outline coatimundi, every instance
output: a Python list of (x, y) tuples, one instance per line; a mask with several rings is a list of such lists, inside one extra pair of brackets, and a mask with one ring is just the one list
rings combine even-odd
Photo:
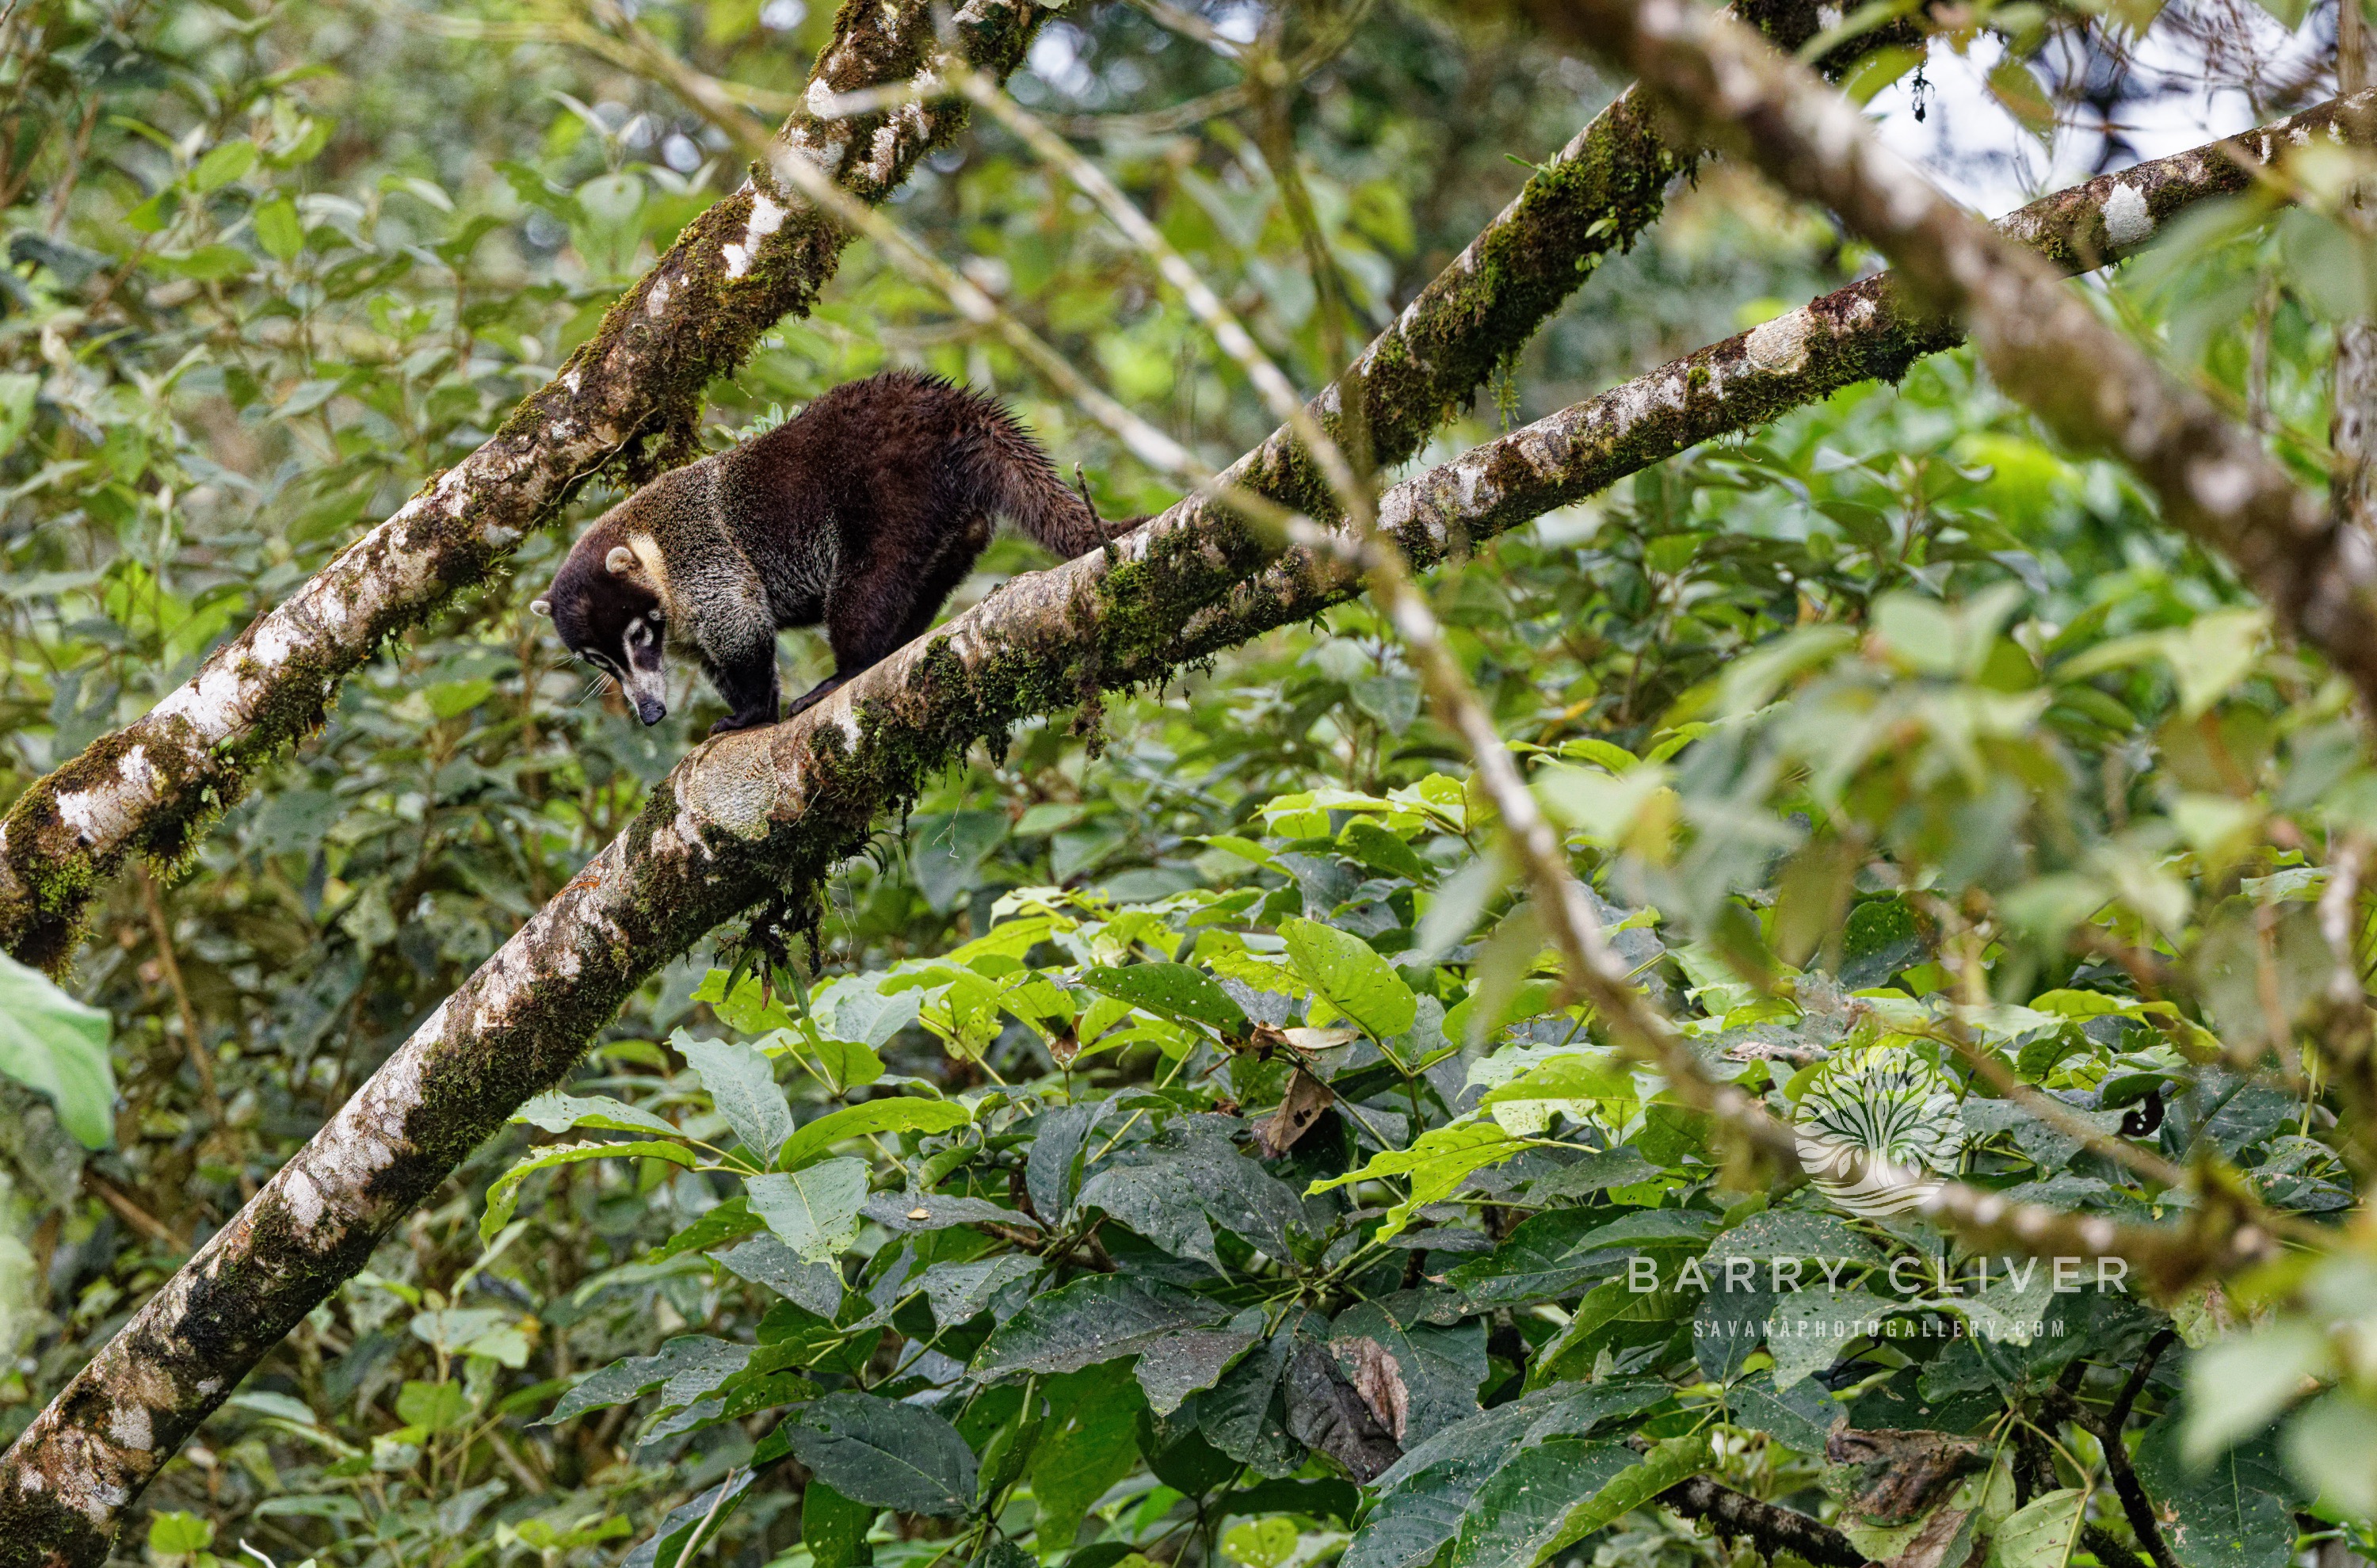
[(1109, 532), (1082, 496), (1067, 487), (1035, 440), (993, 399), (926, 375), (897, 370), (834, 388), (782, 426), (657, 479), (604, 513), (578, 539), (535, 612), (550, 616), (567, 648), (614, 677), (646, 725), (666, 715), (663, 640), (693, 651), (731, 711), (711, 735), (777, 723), (780, 700), (776, 635), (780, 628), (826, 626), (836, 673), (792, 702), (797, 714), (926, 629), (990, 541), (995, 515), (1068, 559), (1104, 545)]

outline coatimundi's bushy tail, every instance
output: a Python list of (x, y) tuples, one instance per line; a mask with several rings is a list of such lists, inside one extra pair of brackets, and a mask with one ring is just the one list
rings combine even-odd
[(994, 400), (968, 391), (968, 399), (983, 417), (965, 453), (994, 509), (1028, 537), (1063, 557), (1070, 558), (1102, 548), (1108, 539), (1144, 520), (1134, 518), (1124, 523), (1103, 522), (1081, 493), (1067, 485), (1040, 445)]

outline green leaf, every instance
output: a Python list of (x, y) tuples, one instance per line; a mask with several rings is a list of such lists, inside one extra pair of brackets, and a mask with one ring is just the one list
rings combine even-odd
[(2253, 1436), (2298, 1396), (2305, 1380), (2328, 1371), (2332, 1355), (2327, 1335), (2309, 1322), (2281, 1322), (2264, 1328), (2218, 1340), (2197, 1352), (2188, 1362), (2189, 1392), (2184, 1418), (2184, 1457), (2198, 1468), (2238, 1442)]
[(2292, 1559), (2293, 1529), (2284, 1480), (2265, 1459), (2249, 1450), (2228, 1450), (2206, 1466), (2188, 1465), (2182, 1452), (2180, 1420), (2168, 1414), (2149, 1426), (2140, 1441), (2134, 1462), (2137, 1477), (2166, 1524), (2165, 1536), (2183, 1568), (2281, 1568)]
[(1143, 963), (1122, 967), (1085, 967), (1081, 973), (1081, 982), (1093, 990), (1172, 1020), (1204, 1024), (1235, 1040), (1247, 1035), (1250, 1027), (1247, 1015), (1209, 974), (1192, 965), (1176, 963)]
[(1665, 1440), (1639, 1457), (1622, 1442), (1562, 1437), (1550, 1440), (1519, 1453), (1479, 1490), (1447, 1558), (1448, 1568), (1477, 1568), (1485, 1563), (1526, 1568), (1654, 1498), (1660, 1492), (1706, 1467), (1712, 1461), (1708, 1437), (1702, 1433)]
[(750, 1211), (747, 1198), (739, 1196), (723, 1202), (643, 1256), (642, 1263), (657, 1263), (686, 1253), (700, 1251), (751, 1235), (764, 1228), (764, 1223)]
[(1308, 1191), (1315, 1193), (1358, 1181), (1401, 1176), (1409, 1179), (1409, 1195), (1391, 1209), (1376, 1235), (1381, 1241), (1402, 1232), (1417, 1208), (1447, 1198), (1471, 1172), (1523, 1152), (1528, 1143), (1506, 1133), (1496, 1122), (1464, 1122), (1425, 1131), (1407, 1150), (1383, 1150), (1355, 1172), (1314, 1181)]
[(214, 1539), (214, 1524), (199, 1515), (181, 1511), (161, 1511), (152, 1514), (147, 1540), (149, 1550), (167, 1555), (188, 1555), (206, 1550)]
[(2079, 1489), (2065, 1488), (2042, 1494), (2007, 1518), (1991, 1542), (1988, 1568), (2063, 1568), (2079, 1534), (2087, 1494)]
[(825, 1482), (812, 1477), (802, 1494), (800, 1518), (801, 1541), (809, 1548), (814, 1568), (852, 1568), (860, 1562), (866, 1538), (880, 1509), (848, 1498)]
[(173, 275), (202, 281), (222, 281), (243, 276), (251, 269), (252, 260), (248, 254), (235, 246), (224, 244), (213, 244), (178, 254), (156, 253), (149, 258), (149, 265)]
[(712, 1392), (748, 1365), (754, 1347), (710, 1336), (687, 1335), (672, 1338), (652, 1356), (624, 1358), (583, 1378), (567, 1392), (538, 1425), (555, 1426), (589, 1410), (624, 1403), (660, 1390), (662, 1410), (684, 1407)]
[(739, 1042), (697, 1038), (680, 1030), (672, 1037), (671, 1044), (699, 1074), (715, 1107), (763, 1168), (776, 1162), (777, 1153), (794, 1134), (793, 1114), (782, 1092), (775, 1083), (771, 1060), (752, 1046)]
[(682, 1568), (699, 1559), (703, 1543), (713, 1540), (723, 1520), (733, 1513), (758, 1477), (757, 1468), (746, 1467), (668, 1512), (652, 1536), (624, 1559), (618, 1568)]
[(612, 1143), (589, 1142), (550, 1145), (532, 1151), (496, 1179), (489, 1191), (480, 1227), (483, 1240), (491, 1240), (511, 1218), (518, 1203), (520, 1187), (529, 1176), (538, 1171), (592, 1159), (614, 1157), (655, 1157), (689, 1168), (701, 1163), (695, 1152), (681, 1143), (652, 1142)]
[(1350, 933), (1302, 918), (1291, 918), (1280, 926), (1292, 970), (1341, 1013), (1379, 1039), (1390, 1039), (1410, 1029), (1416, 1016), (1416, 998), (1396, 970), (1365, 942)]
[(472, 1416), (470, 1398), (460, 1382), (412, 1381), (403, 1383), (396, 1402), (397, 1414), (404, 1423), (433, 1433), (460, 1426)]
[(795, 1169), (814, 1160), (842, 1141), (868, 1135), (902, 1132), (941, 1133), (971, 1122), (973, 1114), (963, 1103), (916, 1096), (902, 1096), (864, 1102), (833, 1111), (800, 1127), (783, 1144), (778, 1163), (786, 1169)]
[(1373, 1484), (1379, 1500), (1344, 1558), (1344, 1568), (1412, 1568), (1431, 1559), (1459, 1532), (1481, 1491), (1513, 1456), (1552, 1440), (1580, 1438), (1604, 1422), (1635, 1415), (1670, 1400), (1673, 1390), (1655, 1379), (1614, 1379), (1599, 1384), (1539, 1390), (1450, 1428), (1413, 1448)]
[(976, 1458), (958, 1431), (944, 1418), (919, 1406), (851, 1392), (830, 1394), (795, 1413), (785, 1425), (794, 1455), (843, 1497), (911, 1514), (956, 1517), (969, 1512), (974, 1500), (977, 1476)]
[(1158, 1282), (1126, 1275), (1090, 1275), (1034, 1299), (993, 1333), (977, 1352), (969, 1370), (973, 1378), (987, 1380), (1030, 1371), (1047, 1373), (1072, 1371), (1123, 1356), (1133, 1355), (1179, 1331), (1214, 1327), (1233, 1316), (1231, 1308)]
[(200, 194), (209, 193), (243, 177), (253, 169), (258, 161), (259, 150), (252, 140), (238, 140), (222, 144), (211, 150), (197, 162), (190, 176), (192, 187)]
[(837, 1313), (845, 1290), (840, 1272), (830, 1262), (804, 1262), (774, 1235), (752, 1236), (716, 1254), (716, 1262), (738, 1278), (765, 1287), (829, 1320)]
[(88, 1149), (104, 1148), (111, 1142), (115, 1088), (109, 1054), (112, 1025), (108, 1013), (70, 998), (40, 972), (0, 953), (0, 1071), (45, 1095), (55, 1106), (60, 1125)]
[[(1696, 1251), (1719, 1220), (1703, 1211), (1669, 1209), (1634, 1211), (1611, 1220), (1607, 1211), (1552, 1210), (1525, 1220), (1492, 1252), (1451, 1270), (1446, 1278), (1471, 1307), (1526, 1305), (1565, 1297), (1607, 1273), (1605, 1255), (1619, 1251)], [(1663, 1266), (1660, 1278), (1673, 1277)]]
[(1141, 1405), (1129, 1378), (1112, 1370), (1081, 1373), (1050, 1387), (1051, 1424), (1032, 1454), (1029, 1478), (1037, 1511), (1040, 1540), (1072, 1542), (1088, 1510), (1139, 1463), (1136, 1431)]
[(607, 1095), (576, 1096), (550, 1091), (533, 1097), (509, 1119), (514, 1123), (533, 1125), (548, 1132), (557, 1133), (581, 1128), (622, 1131), (654, 1132), (674, 1138), (679, 1135), (678, 1128), (659, 1116)]
[(251, 220), (259, 245), (272, 257), (284, 262), (293, 259), (304, 249), (305, 238), (303, 225), (293, 203), (287, 197), (276, 196), (256, 207)]
[(780, 994), (771, 993), (757, 976), (743, 975), (731, 992), (726, 988), (731, 971), (711, 967), (690, 994), (691, 1000), (710, 1003), (713, 1012), (730, 1028), (746, 1035), (758, 1035), (781, 1028), (792, 1028), (797, 1022)]
[[(821, 1023), (821, 1031), (833, 1040), (867, 1048), (868, 1057), (899, 1032), (917, 1022), (922, 998), (913, 990), (886, 995), (862, 986), (857, 978), (845, 981), (830, 993), (830, 1006), (826, 998), (820, 997), (820, 1011), (826, 1014)], [(872, 1082), (871, 1078), (850, 1082)]]
[(1853, 1287), (1831, 1287), (1818, 1283), (1781, 1295), (1769, 1319), (1766, 1342), (1774, 1361), (1774, 1380), (1778, 1390), (1787, 1390), (1802, 1380), (1834, 1364), (1842, 1347), (1898, 1305)]
[(749, 1179), (746, 1184), (752, 1210), (762, 1217), (769, 1228), (805, 1263), (823, 1262), (838, 1255), (857, 1239), (860, 1209), (866, 1194), (869, 1168), (866, 1161), (841, 1156), (794, 1173), (767, 1174)]
[(1224, 1533), (1221, 1544), (1223, 1557), (1246, 1568), (1278, 1568), (1295, 1553), (1299, 1542), (1299, 1532), (1292, 1520), (1275, 1515), (1236, 1525)]
[(1293, 1251), (1289, 1231), (1304, 1225), (1306, 1216), (1295, 1191), (1236, 1151), (1224, 1129), (1233, 1125), (1215, 1117), (1178, 1119), (1141, 1143), (1128, 1144), (1098, 1164), (1084, 1181), (1077, 1201), (1081, 1208), (1099, 1208), (1170, 1253), (1220, 1265), (1212, 1234), (1215, 1227), (1239, 1236), (1274, 1259), (1287, 1259)]

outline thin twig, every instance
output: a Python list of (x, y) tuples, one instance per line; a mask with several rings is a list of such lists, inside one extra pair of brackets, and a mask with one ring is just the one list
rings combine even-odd
[(220, 1126), (223, 1109), (202, 1030), (181, 972), (161, 892), (152, 873), (143, 865), (137, 873), (161, 971), (174, 999), (185, 1036), (185, 1049), (200, 1087), (202, 1102), (211, 1123)]

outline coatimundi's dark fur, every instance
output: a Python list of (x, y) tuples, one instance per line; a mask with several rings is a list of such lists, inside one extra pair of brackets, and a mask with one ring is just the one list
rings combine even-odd
[(666, 714), (663, 640), (693, 651), (731, 710), (711, 734), (774, 724), (781, 705), (775, 636), (780, 628), (825, 625), (836, 661), (836, 673), (791, 704), (797, 713), (926, 629), (992, 538), (995, 515), (1066, 558), (1103, 546), (1109, 533), (1083, 497), (1067, 487), (1034, 440), (995, 400), (918, 373), (892, 372), (834, 388), (792, 421), (728, 450), (662, 476), (605, 513), (576, 542), (538, 611), (551, 616), (566, 645), (615, 677), (647, 725)]

